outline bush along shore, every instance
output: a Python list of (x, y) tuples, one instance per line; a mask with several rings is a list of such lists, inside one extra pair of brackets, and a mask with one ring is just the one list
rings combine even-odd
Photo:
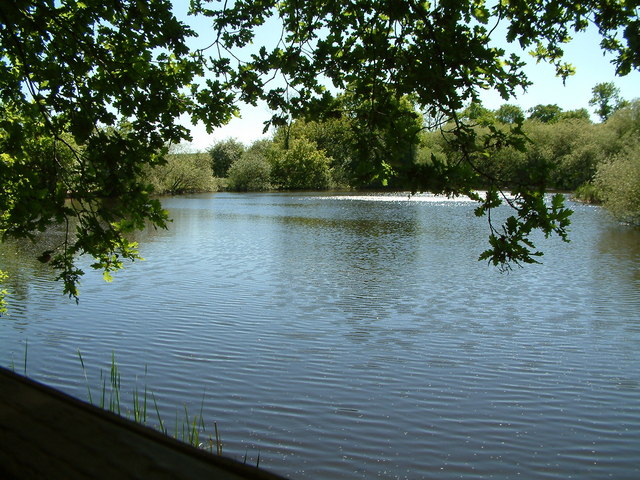
[[(428, 128), (428, 122), (407, 99), (397, 110), (399, 127), (393, 140), (381, 132), (368, 132), (365, 140), (347, 114), (323, 120), (309, 121), (298, 120), (285, 127), (279, 127), (270, 138), (259, 140), (248, 146), (232, 138), (217, 142), (207, 152), (181, 153), (176, 149), (166, 156), (164, 164), (151, 168), (146, 176), (157, 194), (178, 194), (191, 192), (313, 190), (368, 188), (412, 189), (414, 175), (421, 175), (440, 164), (450, 164), (457, 161), (459, 154), (452, 139), (445, 133)], [(544, 184), (548, 190), (572, 192), (577, 200), (604, 205), (617, 219), (630, 224), (640, 225), (640, 100), (629, 102), (619, 101), (617, 110), (598, 123), (592, 122), (587, 110), (563, 111), (555, 105), (539, 105), (526, 112), (515, 105), (506, 104), (493, 111), (474, 103), (458, 114), (474, 128), (476, 142), (481, 142), (485, 133), (497, 129), (511, 139), (509, 146), (496, 147), (492, 155), (478, 155), (473, 173), (477, 189), (496, 184), (501, 188)], [(378, 177), (362, 170), (362, 158), (370, 155), (386, 155), (388, 171)]]

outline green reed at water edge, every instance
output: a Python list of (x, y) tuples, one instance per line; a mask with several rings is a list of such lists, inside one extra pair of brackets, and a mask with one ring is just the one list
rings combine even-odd
[[(207, 432), (203, 416), (205, 395), (203, 395), (199, 413), (191, 416), (186, 405), (184, 407), (184, 416), (178, 415), (178, 408), (176, 411), (174, 431), (171, 435), (162, 417), (154, 394), (148, 390), (146, 382), (142, 391), (135, 385), (132, 396), (132, 409), (127, 409), (122, 402), (122, 387), (120, 371), (114, 355), (112, 354), (108, 377), (101, 369), (100, 376), (101, 390), (98, 404), (94, 403), (94, 399), (85, 363), (80, 350), (78, 349), (78, 355), (87, 387), (87, 394), (89, 403), (139, 423), (156, 429), (168, 436), (218, 455), (222, 455), (223, 445), (218, 429), (217, 423), (213, 422), (214, 432), (206, 438)], [(150, 424), (148, 415), (150, 400), (153, 403), (157, 424)], [(145, 365), (145, 379), (148, 369)], [(26, 352), (25, 354), (25, 371), (26, 369)]]
[[(28, 347), (28, 341), (25, 341), (25, 348), (23, 358), (23, 374), (26, 378), (27, 374), (27, 369)], [(11, 361), (10, 368), (12, 372), (16, 372), (16, 366), (12, 357)]]
[[(128, 409), (122, 403), (122, 386), (120, 370), (113, 352), (111, 359), (108, 376), (100, 369), (100, 382), (99, 403), (94, 402), (94, 393), (91, 386), (87, 369), (80, 348), (77, 352), (87, 389), (87, 397), (90, 404), (111, 412), (140, 424), (156, 429), (165, 435), (170, 436), (178, 440), (217, 455), (223, 455), (223, 442), (216, 422), (213, 423), (213, 432), (208, 433), (205, 424), (203, 414), (205, 394), (203, 394), (199, 412), (191, 417), (186, 404), (184, 408), (184, 416), (179, 415), (179, 409), (176, 409), (174, 432), (170, 433), (162, 416), (154, 393), (148, 390), (146, 382), (142, 391), (135, 385), (132, 395), (132, 408)], [(27, 377), (28, 342), (25, 343), (22, 366), (23, 374)], [(149, 419), (150, 401), (152, 401), (157, 424), (151, 424)], [(12, 371), (16, 372), (16, 364), (12, 359), (10, 367)], [(259, 451), (255, 467), (259, 467), (261, 458)], [(245, 453), (243, 463), (247, 463), (249, 453)], [(145, 364), (145, 379), (147, 374), (147, 368)]]

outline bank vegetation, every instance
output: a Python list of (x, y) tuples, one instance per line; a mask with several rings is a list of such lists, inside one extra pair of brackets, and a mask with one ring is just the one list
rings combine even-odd
[[(413, 190), (412, 176), (457, 161), (459, 153), (449, 131), (453, 125), (436, 128), (437, 119), (426, 118), (416, 110), (409, 98), (403, 98), (396, 105), (398, 124), (392, 134), (359, 131), (355, 115), (342, 107), (333, 117), (310, 121), (297, 120), (277, 129), (270, 138), (259, 140), (247, 146), (232, 138), (217, 142), (207, 152), (182, 153), (174, 149), (166, 158), (166, 163), (149, 169), (146, 175), (157, 194), (169, 194), (226, 190), (243, 192), (252, 191), (315, 190), (368, 188)], [(510, 138), (522, 134), (522, 144), (496, 145), (492, 154), (479, 155), (472, 171), (474, 187), (481, 189), (493, 184), (505, 189), (520, 185), (544, 185), (546, 189), (574, 193), (576, 198), (588, 202), (602, 204), (620, 221), (640, 226), (640, 100), (622, 102), (599, 123), (592, 122), (587, 109), (564, 111), (555, 105), (539, 105), (527, 111), (508, 103), (493, 111), (473, 103), (458, 115), (460, 120), (474, 126), (476, 141), (481, 141), (485, 132), (498, 131)], [(363, 155), (385, 155), (386, 172), (377, 181), (375, 175), (361, 170), (364, 163), (359, 161)], [(478, 151), (486, 151), (485, 145), (477, 145)], [(373, 179), (363, 183), (362, 178)]]

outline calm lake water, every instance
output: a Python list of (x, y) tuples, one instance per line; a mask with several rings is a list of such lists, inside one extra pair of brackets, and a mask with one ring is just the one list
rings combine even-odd
[(149, 386), (170, 426), (185, 404), (191, 414), (202, 409), (210, 432), (215, 421), (220, 429), (226, 455), (254, 462), (293, 479), (424, 478), (640, 479), (640, 231), (616, 224), (599, 208), (573, 204), (572, 243), (540, 239), (544, 264), (503, 274), (475, 260), (486, 245), (487, 223), (473, 215), (473, 203), (424, 195), (407, 200), (406, 195), (218, 194), (163, 199), (174, 220), (169, 231), (145, 231), (138, 236), (143, 262), (135, 262), (106, 285), (99, 274), (88, 272), (82, 284), (79, 306), (63, 296), (48, 267), (33, 260), (27, 244), (7, 244), (0, 249), (2, 268), (11, 272), (11, 315), (0, 318), (0, 364), (22, 371), (27, 343), (27, 374), (86, 400), (87, 388), (77, 352), (80, 348), (95, 397), (100, 389), (100, 369), (107, 373), (113, 352), (121, 370), (125, 405), (132, 405), (130, 390)]

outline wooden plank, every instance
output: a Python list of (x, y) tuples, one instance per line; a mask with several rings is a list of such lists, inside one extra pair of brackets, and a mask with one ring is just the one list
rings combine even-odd
[(31, 478), (64, 479), (88, 478), (93, 479), (159, 479), (282, 480), (280, 476), (222, 457), (213, 455), (177, 441), (151, 429), (80, 401), (63, 393), (0, 368), (0, 479), (27, 479)]

